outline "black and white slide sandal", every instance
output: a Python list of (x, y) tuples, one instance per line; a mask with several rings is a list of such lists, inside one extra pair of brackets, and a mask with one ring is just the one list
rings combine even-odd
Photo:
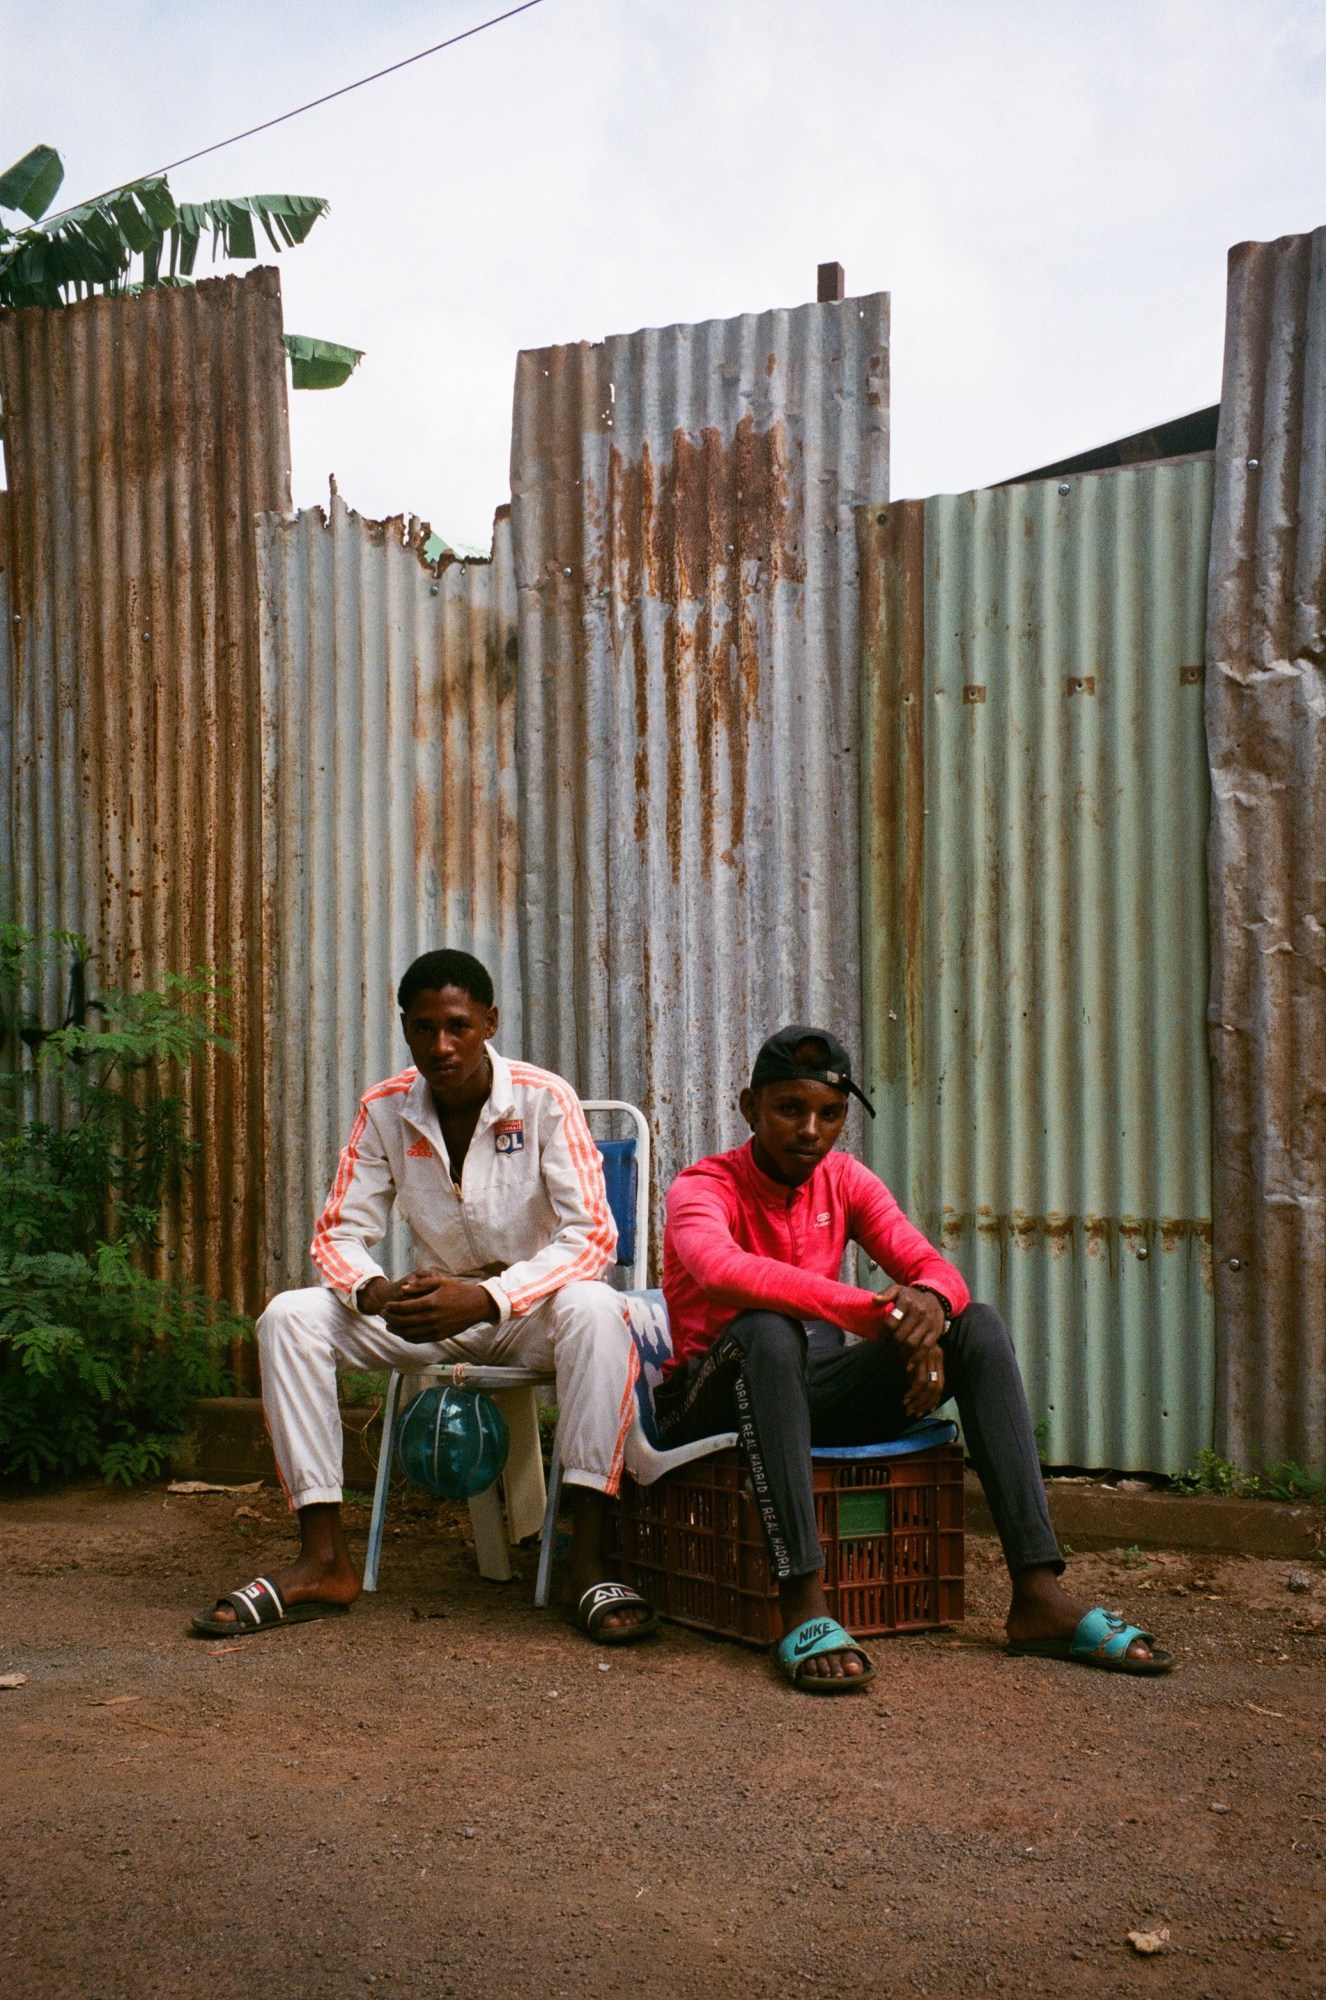
[[(632, 1588), (618, 1582), (606, 1581), (592, 1586), (584, 1592), (570, 1617), (572, 1623), (596, 1643), (601, 1645), (630, 1644), (657, 1633), (659, 1623), (658, 1616), (648, 1601)], [(604, 1621), (615, 1612), (637, 1607), (648, 1615), (627, 1626), (607, 1628)]]
[[(195, 1636), (212, 1637), (247, 1636), (279, 1627), (348, 1615), (348, 1605), (321, 1601), (306, 1601), (287, 1606), (275, 1584), (268, 1578), (260, 1576), (244, 1587), (224, 1594), (218, 1598), (212, 1612), (195, 1615), (190, 1623)], [(217, 1619), (215, 1613), (228, 1604), (235, 1613), (234, 1620)]]

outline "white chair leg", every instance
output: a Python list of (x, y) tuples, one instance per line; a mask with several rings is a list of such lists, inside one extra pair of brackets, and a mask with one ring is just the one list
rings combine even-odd
[(472, 1497), (468, 1503), (471, 1523), (474, 1534), (477, 1563), (480, 1574), (489, 1580), (507, 1582), (513, 1578), (508, 1539), (497, 1485), (495, 1481), (490, 1487)]
[(545, 1515), (546, 1491), (539, 1434), (537, 1392), (532, 1386), (491, 1392), (507, 1423), (510, 1437), (510, 1447), (502, 1482), (509, 1542), (514, 1546), (538, 1531)]
[(402, 1377), (393, 1371), (389, 1378), (382, 1419), (383, 1425), (363, 1578), (363, 1588), (367, 1591), (376, 1591), (388, 1497), (395, 1417)]
[(547, 1497), (534, 1600), (535, 1607), (541, 1609), (547, 1608), (550, 1596), (552, 1567), (556, 1540), (556, 1522), (561, 1485), (560, 1424), (553, 1441), (547, 1486)]

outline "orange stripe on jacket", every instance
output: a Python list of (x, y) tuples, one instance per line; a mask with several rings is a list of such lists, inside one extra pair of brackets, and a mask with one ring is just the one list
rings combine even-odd
[(512, 1316), (521, 1316), (544, 1297), (581, 1278), (597, 1278), (613, 1252), (616, 1231), (602, 1188), (601, 1170), (596, 1171), (598, 1157), (577, 1096), (563, 1080), (534, 1066), (513, 1062), (510, 1067), (513, 1084), (549, 1090), (562, 1111), (568, 1149), (591, 1224), (587, 1247), (570, 1263), (509, 1297)]
[(369, 1104), (388, 1096), (408, 1092), (418, 1072), (412, 1067), (363, 1093), (349, 1139), (339, 1158), (337, 1174), (323, 1212), (316, 1226), (310, 1250), (311, 1258), (333, 1286), (351, 1290), (361, 1274), (343, 1259), (330, 1240), (332, 1232), (339, 1222), (358, 1156), (358, 1148), (367, 1124)]
[(520, 1315), (543, 1298), (582, 1276), (596, 1278), (610, 1257), (615, 1240), (615, 1224), (602, 1192), (601, 1171), (596, 1171), (598, 1157), (578, 1099), (561, 1078), (530, 1065), (511, 1064), (513, 1081), (529, 1087), (548, 1088), (563, 1113), (568, 1148), (591, 1223), (586, 1249), (568, 1266), (564, 1266), (512, 1296), (510, 1301), (513, 1314)]
[(640, 1371), (640, 1358), (632, 1338), (626, 1385), (619, 1412), (619, 1427), (605, 1491), (610, 1498), (618, 1493), (624, 1464), (625, 1445), (635, 1416), (636, 1404), (635, 1390)]
[(605, 1203), (601, 1205), (599, 1194), (602, 1179), (596, 1179), (595, 1168), (598, 1156), (578, 1099), (561, 1078), (528, 1065), (512, 1063), (512, 1080), (528, 1087), (548, 1088), (563, 1113), (568, 1146), (587, 1208), (598, 1216), (598, 1226), (612, 1219)]

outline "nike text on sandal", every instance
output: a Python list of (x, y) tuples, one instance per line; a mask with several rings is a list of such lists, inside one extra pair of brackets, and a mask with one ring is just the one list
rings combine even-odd
[[(573, 1624), (598, 1644), (605, 1645), (634, 1643), (657, 1632), (659, 1620), (652, 1606), (635, 1590), (618, 1582), (602, 1582), (587, 1589), (570, 1615)], [(622, 1611), (639, 1609), (647, 1615), (625, 1626), (609, 1627), (604, 1623), (610, 1615)]]
[[(348, 1605), (321, 1601), (304, 1601), (287, 1606), (275, 1584), (265, 1577), (257, 1577), (248, 1585), (219, 1597), (211, 1613), (195, 1615), (191, 1622), (193, 1634), (205, 1637), (246, 1636), (283, 1626), (348, 1615)], [(234, 1612), (234, 1619), (220, 1620), (215, 1613), (228, 1604)]]
[[(1152, 1634), (1097, 1606), (1083, 1616), (1071, 1639), (1034, 1638), (1010, 1642), (1007, 1651), (1011, 1657), (1038, 1657), (1062, 1660), (1094, 1668), (1142, 1677), (1154, 1677), (1173, 1670), (1173, 1655), (1155, 1648)], [(1153, 1648), (1149, 1658), (1129, 1657), (1128, 1648), (1138, 1640)]]
[[(799, 1691), (816, 1694), (838, 1694), (854, 1692), (867, 1686), (873, 1678), (873, 1667), (864, 1651), (838, 1622), (828, 1617), (817, 1617), (807, 1621), (785, 1636), (774, 1648), (775, 1657), (786, 1678)], [(806, 1662), (828, 1653), (854, 1653), (862, 1663), (861, 1673), (830, 1676), (804, 1673)]]

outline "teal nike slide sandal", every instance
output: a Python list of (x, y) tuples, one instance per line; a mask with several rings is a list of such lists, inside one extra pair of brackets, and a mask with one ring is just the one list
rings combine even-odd
[[(1154, 1677), (1173, 1670), (1173, 1655), (1155, 1648), (1153, 1635), (1098, 1606), (1085, 1613), (1071, 1638), (1010, 1640), (1007, 1650), (1010, 1657), (1036, 1657), (1065, 1660), (1085, 1666), (1142, 1677)], [(1127, 1649), (1138, 1639), (1153, 1648), (1149, 1659), (1129, 1658)]]
[[(854, 1692), (867, 1686), (873, 1678), (873, 1668), (866, 1653), (838, 1622), (826, 1616), (809, 1619), (775, 1644), (774, 1653), (777, 1663), (792, 1686), (803, 1692), (830, 1695)], [(855, 1675), (827, 1676), (803, 1674), (804, 1665), (813, 1658), (835, 1652), (854, 1652), (863, 1663), (863, 1671)]]

